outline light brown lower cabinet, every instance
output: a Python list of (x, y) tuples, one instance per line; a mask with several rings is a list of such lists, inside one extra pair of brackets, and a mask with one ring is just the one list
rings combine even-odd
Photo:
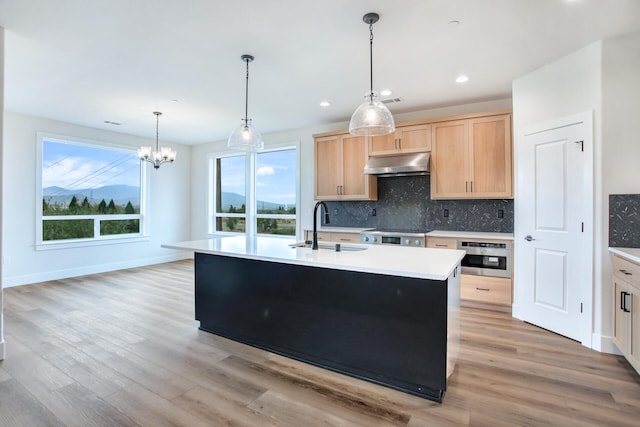
[(640, 373), (640, 265), (614, 254), (613, 261), (614, 315), (614, 343), (634, 368)]
[[(339, 243), (360, 243), (360, 233), (338, 232), (317, 232), (318, 241), (327, 241)], [(305, 240), (312, 240), (312, 230), (305, 230)]]
[(484, 304), (491, 304), (494, 308), (509, 312), (512, 302), (512, 278), (505, 278), (462, 274), (461, 279), (461, 300)]

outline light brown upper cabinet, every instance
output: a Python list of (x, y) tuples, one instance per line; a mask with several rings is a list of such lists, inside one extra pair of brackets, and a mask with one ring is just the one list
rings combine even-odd
[(431, 189), (431, 199), (494, 199), (513, 198), (511, 115), (508, 114), (442, 122), (432, 124)]
[(397, 127), (395, 133), (382, 136), (375, 136), (370, 138), (369, 143), (369, 156), (384, 156), (405, 153), (426, 152), (431, 151), (431, 125), (427, 124), (403, 126)]
[(314, 195), (316, 200), (377, 200), (377, 181), (375, 176), (365, 175), (363, 171), (368, 158), (368, 141), (366, 137), (353, 135), (346, 133), (344, 134), (332, 135), (321, 137), (315, 139), (315, 188)]

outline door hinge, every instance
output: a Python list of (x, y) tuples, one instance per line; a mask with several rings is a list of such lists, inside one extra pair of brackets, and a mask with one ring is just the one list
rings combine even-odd
[(582, 222), (581, 225), (581, 232), (584, 232), (584, 222)]
[(583, 304), (581, 301), (580, 306), (580, 313), (583, 313)]
[(578, 141), (575, 141), (576, 144), (580, 144), (581, 146), (581, 151), (584, 152), (584, 141), (582, 140)]

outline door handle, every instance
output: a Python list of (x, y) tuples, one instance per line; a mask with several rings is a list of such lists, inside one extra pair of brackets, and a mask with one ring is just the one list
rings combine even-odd
[(531, 236), (532, 235), (527, 235), (524, 239), (527, 241), (533, 241), (536, 239)]

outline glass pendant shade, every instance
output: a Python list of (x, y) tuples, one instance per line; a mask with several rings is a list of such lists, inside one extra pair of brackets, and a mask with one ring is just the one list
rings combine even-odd
[(365, 136), (377, 136), (389, 134), (395, 132), (395, 123), (392, 115), (389, 109), (381, 102), (377, 98), (377, 92), (372, 92), (369, 94), (365, 95), (365, 100), (354, 112), (351, 118), (349, 129), (350, 134)]
[(246, 120), (242, 119), (243, 123), (232, 132), (228, 140), (228, 148), (244, 151), (253, 152), (264, 149), (264, 142), (261, 134), (256, 128), (251, 125), (251, 119)]

